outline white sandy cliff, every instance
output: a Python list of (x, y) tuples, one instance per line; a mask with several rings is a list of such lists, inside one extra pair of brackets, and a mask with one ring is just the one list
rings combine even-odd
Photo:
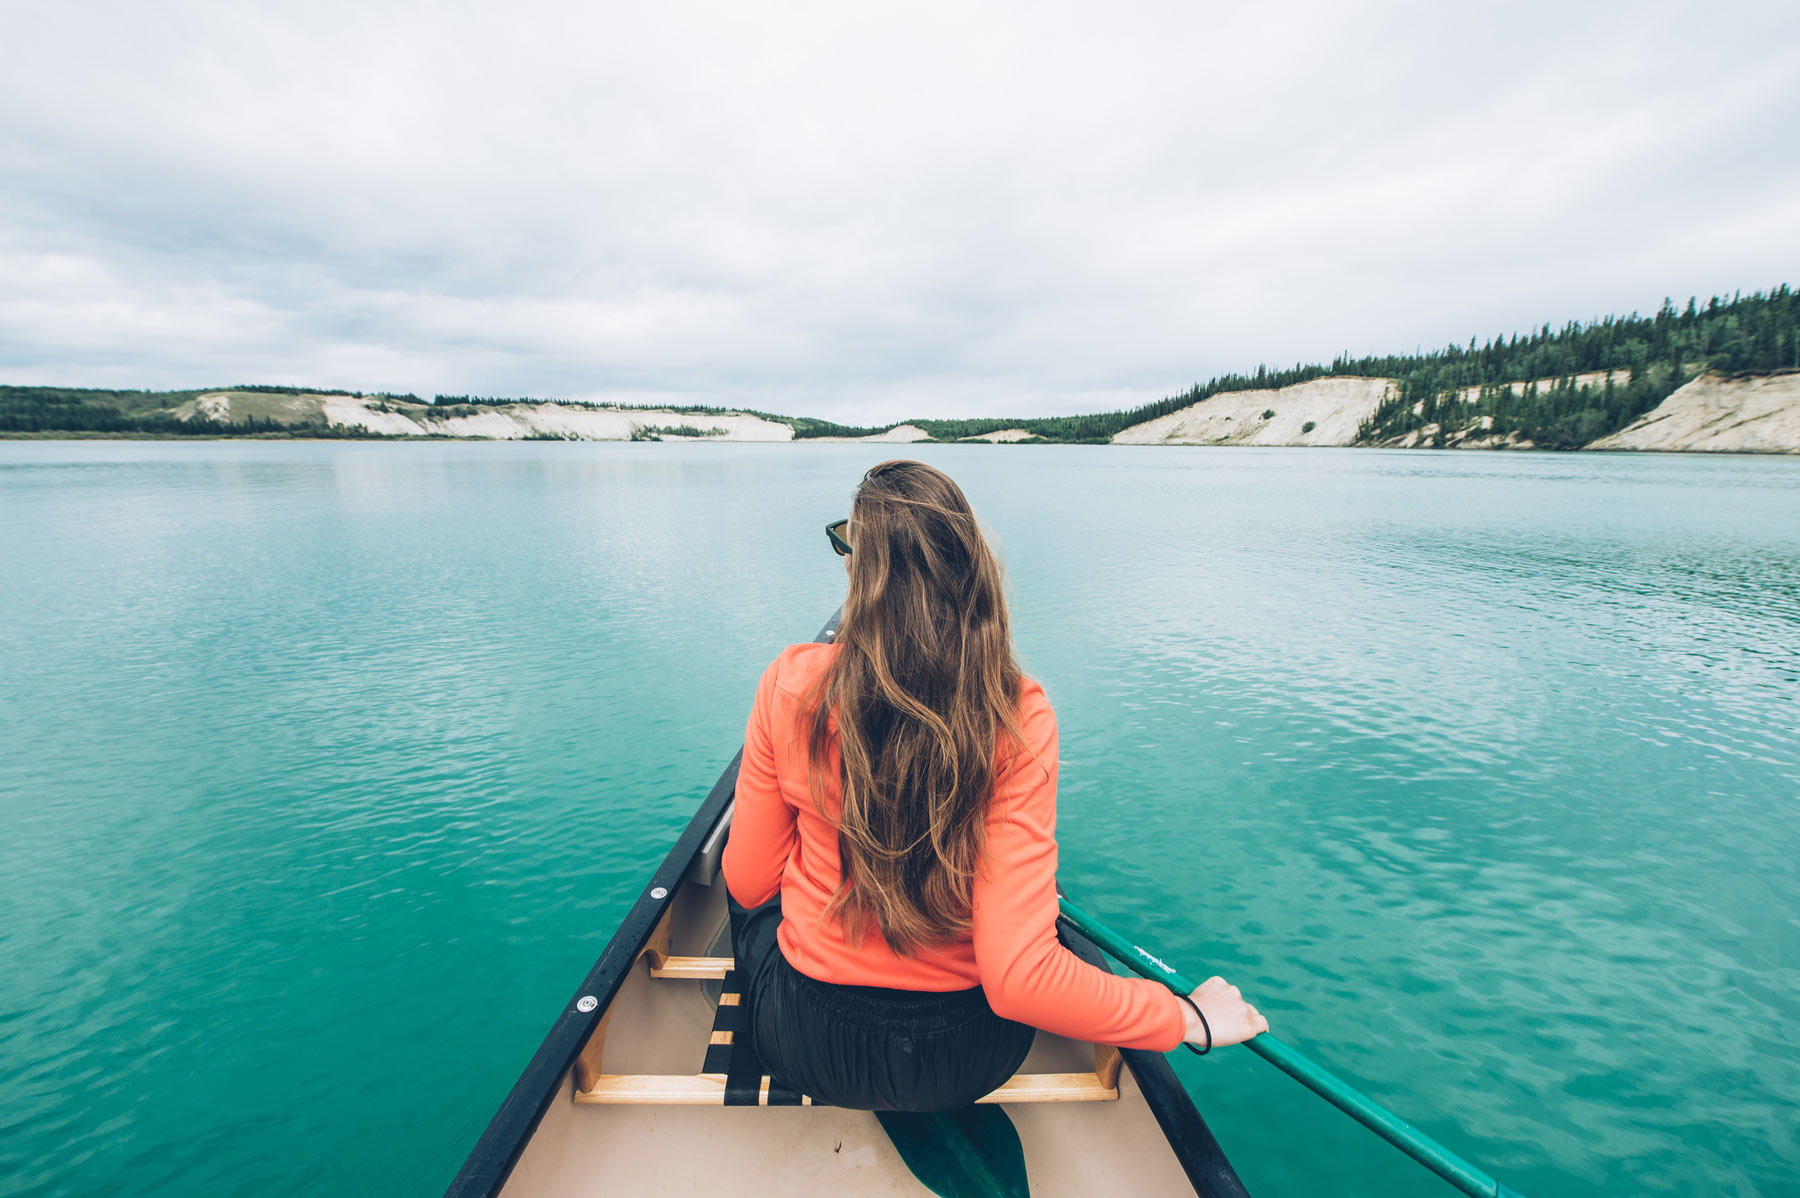
[(616, 409), (553, 403), (489, 405), (431, 405), (348, 395), (300, 395), (228, 391), (204, 394), (174, 410), (179, 419), (202, 417), (229, 423), (273, 422), (279, 425), (323, 423), (331, 427), (355, 428), (390, 436), (441, 436), (507, 440), (534, 438), (611, 441), (628, 441), (635, 435), (685, 435), (709, 440), (774, 442), (794, 439), (790, 425), (745, 413), (699, 413), (652, 409)]
[(1800, 454), (1800, 371), (1730, 378), (1704, 373), (1668, 396), (1660, 405), (1618, 432), (1587, 445), (1585, 449), (1616, 450)]
[(1124, 429), (1111, 439), (1114, 444), (1262, 445), (1269, 446), (1348, 446), (1354, 442), (1360, 422), (1372, 414), (1396, 383), (1384, 378), (1326, 377), (1277, 389), (1222, 392), (1173, 413)]

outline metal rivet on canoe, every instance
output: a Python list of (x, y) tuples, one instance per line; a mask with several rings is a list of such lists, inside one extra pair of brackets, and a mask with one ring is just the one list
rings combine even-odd
[(576, 1006), (577, 1010), (582, 1013), (588, 1013), (593, 1011), (597, 1006), (597, 999), (591, 995), (584, 995), (578, 999)]
[(658, 900), (666, 898), (669, 892), (665, 887), (658, 886), (651, 890), (650, 895), (653, 899)]

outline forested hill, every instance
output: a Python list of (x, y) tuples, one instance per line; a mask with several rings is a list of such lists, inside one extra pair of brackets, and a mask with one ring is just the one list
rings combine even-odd
[[(1120, 412), (1054, 418), (909, 420), (942, 441), (1018, 427), (1051, 441), (1105, 441), (1127, 428), (1179, 411), (1219, 393), (1279, 388), (1333, 375), (1396, 380), (1392, 398), (1379, 406), (1360, 432), (1359, 441), (1372, 444), (1453, 417), (1493, 416), (1495, 432), (1516, 432), (1540, 445), (1571, 448), (1612, 432), (1652, 408), (1704, 368), (1727, 374), (1800, 368), (1800, 292), (1785, 284), (1768, 292), (1690, 301), (1681, 309), (1668, 300), (1655, 315), (1614, 317), (1492, 337), (1421, 354), (1337, 358), (1330, 363), (1225, 375), (1142, 407)], [(1619, 371), (1615, 384), (1584, 384), (1577, 376)], [(1551, 386), (1513, 387), (1553, 379)]]
[[(1668, 301), (1653, 317), (1606, 318), (1584, 326), (1573, 322), (1554, 332), (1547, 325), (1532, 334), (1455, 347), (1413, 359), (1396, 376), (1400, 383), (1396, 396), (1376, 410), (1358, 440), (1385, 440), (1429, 424), (1492, 415), (1495, 433), (1513, 432), (1548, 448), (1575, 448), (1613, 432), (1647, 412), (1704, 369), (1726, 376), (1800, 368), (1800, 293), (1785, 284), (1768, 293), (1710, 299), (1703, 307), (1693, 298), (1680, 310)], [(1587, 384), (1579, 376), (1613, 372), (1629, 380)], [(1550, 387), (1515, 388), (1512, 384), (1557, 379)]]
[[(1650, 410), (1703, 370), (1726, 376), (1800, 369), (1800, 293), (1786, 284), (1767, 292), (1666, 304), (1652, 316), (1628, 315), (1496, 336), (1421, 354), (1370, 356), (1221, 376), (1141, 407), (1117, 412), (1042, 418), (916, 419), (904, 422), (943, 442), (1014, 430), (1007, 439), (1096, 443), (1224, 393), (1277, 389), (1330, 376), (1390, 380), (1385, 397), (1363, 416), (1356, 443), (1442, 444), (1447, 430), (1480, 427), (1495, 442), (1574, 449), (1614, 432)], [(853, 427), (817, 419), (700, 407), (643, 409), (441, 395), (429, 403), (414, 397), (264, 386), (163, 392), (0, 386), (0, 433), (51, 435), (70, 432), (149, 436), (593, 436), (642, 439), (700, 436), (766, 440), (878, 436), (901, 426)]]

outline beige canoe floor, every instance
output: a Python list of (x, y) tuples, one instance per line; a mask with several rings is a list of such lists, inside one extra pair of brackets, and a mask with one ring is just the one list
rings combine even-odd
[[(572, 1073), (560, 1079), (558, 1093), (502, 1191), (504, 1198), (585, 1198), (592, 1195), (704, 1195), (729, 1198), (930, 1194), (909, 1172), (872, 1113), (825, 1107), (739, 1107), (576, 1103)], [(1190, 1194), (1193, 1190), (1128, 1069), (1119, 1071), (1117, 1100), (1005, 1104), (1024, 1146), (1032, 1193), (1037, 1197)], [(604, 1074), (697, 1075), (711, 1031), (717, 984), (683, 978), (652, 978), (648, 956), (639, 958), (611, 1005), (602, 1047)], [(723, 884), (710, 878), (683, 884), (671, 911), (671, 952), (698, 955), (718, 950), (725, 918)], [(1040, 1032), (1021, 1073), (1078, 1073), (1095, 1069), (1093, 1047)]]
[[(591, 1194), (715, 1194), (720, 1198), (780, 1194), (786, 1198), (832, 1194), (930, 1194), (912, 1176), (872, 1113), (821, 1106), (582, 1106), (572, 1102), (569, 1079), (563, 1079), (563, 1095), (554, 1102), (502, 1193), (507, 1198), (574, 1198)], [(1193, 1194), (1193, 1190), (1127, 1071), (1120, 1076), (1120, 1102), (1008, 1105), (1022, 1143), (1033, 1194), (1045, 1198), (1067, 1194)]]
[[(555, 1102), (502, 1192), (506, 1198), (570, 1198), (593, 1195), (787, 1196), (929, 1195), (929, 1191), (913, 1178), (871, 1113), (820, 1107), (589, 1106), (572, 1103), (566, 1078), (562, 1096)], [(1034, 1196), (1191, 1195), (1190, 1185), (1128, 1074), (1122, 1076), (1119, 1102), (1007, 1106), (1024, 1146)]]

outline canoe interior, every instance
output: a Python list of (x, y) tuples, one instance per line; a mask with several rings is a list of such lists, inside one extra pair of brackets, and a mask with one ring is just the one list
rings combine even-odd
[[(573, 1069), (558, 1077), (555, 1096), (501, 1191), (505, 1198), (576, 1198), (594, 1194), (917, 1195), (930, 1193), (908, 1171), (872, 1114), (826, 1107), (752, 1107), (584, 1104), (575, 1102)], [(1192, 1184), (1130, 1069), (1120, 1070), (1118, 1100), (1006, 1105), (1022, 1139), (1034, 1196), (1190, 1193)], [(696, 1075), (701, 1071), (720, 985), (716, 980), (652, 977), (650, 957), (635, 960), (606, 1013), (601, 1059), (605, 1074)], [(711, 836), (673, 896), (669, 912), (670, 952), (690, 956), (730, 956), (725, 886), (717, 872), (723, 834)], [(1040, 1032), (1021, 1073), (1076, 1073), (1094, 1070), (1094, 1047)]]

